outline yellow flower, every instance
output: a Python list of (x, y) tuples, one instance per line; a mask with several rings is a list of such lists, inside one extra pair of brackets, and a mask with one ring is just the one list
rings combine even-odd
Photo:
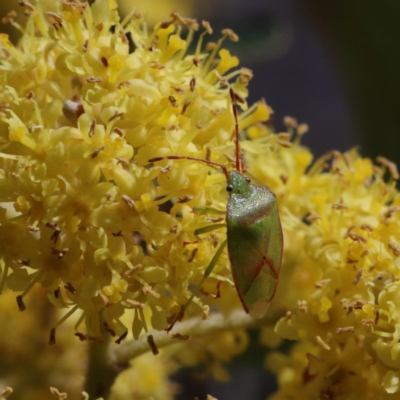
[[(0, 213), (1, 260), (3, 264), (0, 287), (23, 291), (17, 298), (20, 309), (25, 309), (24, 299), (36, 282), (47, 288), (49, 299), (60, 307), (69, 308), (62, 321), (77, 312), (85, 327), (76, 327), (82, 335), (97, 340), (101, 334), (99, 315), (103, 315), (104, 323), (120, 337), (127, 329), (119, 318), (126, 312), (132, 316), (134, 337), (152, 328), (163, 330), (190, 296), (192, 285), (198, 283), (225, 234), (223, 229), (200, 241), (193, 233), (197, 228), (210, 223), (205, 216), (194, 213), (193, 207), (208, 205), (221, 209), (227, 207), (224, 175), (205, 165), (191, 161), (163, 162), (151, 168), (148, 161), (152, 157), (167, 155), (189, 155), (213, 160), (229, 165), (225, 154), (234, 154), (233, 131), (234, 123), (227, 82), (243, 100), (241, 107), (246, 110), (239, 119), (242, 129), (268, 119), (270, 110), (263, 102), (248, 109), (245, 100), (250, 74), (248, 70), (231, 70), (238, 65), (238, 59), (220, 46), (226, 38), (238, 40), (231, 30), (225, 30), (220, 41), (208, 50), (203, 47), (203, 37), (212, 30), (206, 22), (194, 54), (189, 50), (198, 23), (173, 12), (170, 20), (148, 29), (142, 15), (136, 10), (121, 23), (114, 1), (98, 0), (90, 7), (87, 3), (64, 2), (48, 13), (41, 2), (31, 8), (26, 28), (18, 46), (12, 46), (5, 36), (0, 39), (5, 50), (0, 55), (2, 74), (0, 100), (1, 174)], [(225, 282), (225, 299), (234, 299), (234, 307), (238, 305), (227, 257), (224, 253), (203, 289), (209, 295), (196, 298), (187, 314), (206, 315), (219, 281)], [(140, 304), (151, 317), (146, 323), (143, 311), (131, 304)], [(228, 312), (232, 305), (221, 300), (221, 308)]]
[[(282, 366), (276, 369), (280, 382), (280, 390), (272, 399), (285, 398), (290, 395), (295, 399), (344, 395), (346, 399), (359, 398), (360, 394), (367, 399), (386, 398), (386, 393), (397, 393), (399, 389), (397, 382), (400, 366), (398, 341), (400, 337), (400, 305), (398, 277), (400, 231), (398, 213), (399, 198), (393, 177), (388, 183), (383, 180), (385, 169), (389, 168), (396, 180), (394, 167), (386, 160), (382, 161), (382, 167), (374, 166), (371, 160), (362, 158), (353, 150), (343, 154), (332, 152), (312, 162), (311, 154), (296, 142), (290, 147), (280, 147), (278, 151), (270, 155), (267, 164), (262, 159), (261, 145), (272, 146), (271, 135), (255, 135), (251, 143), (246, 144), (246, 149), (258, 148), (247, 152), (247, 166), (260, 180), (273, 183), (269, 186), (281, 198), (280, 211), (285, 232), (285, 254), (280, 283), (270, 311), (286, 309), (287, 314), (278, 321), (274, 330), (280, 337), (299, 341), (294, 350)], [(296, 357), (303, 357), (300, 365)]]
[[(311, 153), (299, 143), (308, 127), (286, 118), (287, 132), (276, 133), (264, 124), (273, 111), (262, 101), (248, 108), (246, 99), (251, 71), (236, 68), (239, 60), (221, 47), (224, 39), (238, 40), (233, 32), (225, 29), (219, 42), (203, 47), (203, 38), (212, 31), (206, 21), (193, 53), (191, 47), (199, 23), (176, 13), (150, 30), (137, 9), (121, 22), (113, 0), (98, 0), (91, 6), (84, 2), (64, 2), (48, 13), (39, 1), (33, 8), (19, 44), (14, 47), (4, 35), (0, 37), (1, 88), (0, 93), (0, 288), (21, 292), (17, 298), (20, 311), (25, 309), (24, 299), (36, 282), (46, 289), (51, 303), (68, 310), (60, 322), (54, 324), (51, 338), (54, 342), (55, 327), (75, 313), (79, 314), (78, 335), (94, 340), (101, 340), (102, 322), (111, 334), (122, 337), (129, 329), (135, 339), (152, 329), (163, 330), (179, 315), (227, 234), (224, 228), (196, 237), (195, 230), (224, 220), (197, 212), (199, 206), (225, 211), (227, 200), (225, 175), (209, 165), (189, 159), (164, 160), (165, 156), (184, 156), (210, 160), (231, 169), (235, 151), (233, 133), (235, 125), (228, 88), (232, 88), (240, 101), (238, 124), (243, 135), (241, 142), (247, 170), (276, 193), (285, 237), (285, 251), (280, 283), (269, 313), (277, 320), (273, 340), (262, 340), (276, 347), (281, 338), (297, 340), (289, 355), (274, 352), (268, 366), (277, 373), (281, 388), (273, 398), (305, 399), (330, 397), (382, 399), (399, 391), (400, 361), (400, 263), (400, 197), (394, 185), (398, 174), (393, 164), (381, 157), (379, 167), (353, 150), (343, 154), (333, 151), (314, 161)], [(232, 280), (227, 252), (223, 253), (184, 315), (207, 318), (215, 310), (227, 315), (240, 305)], [(216, 378), (227, 379), (223, 364), (247, 346), (246, 332), (239, 330), (215, 333), (197, 352), (184, 347), (177, 357), (185, 364), (205, 362)], [(393, 174), (389, 181), (382, 179), (387, 169)], [(165, 379), (163, 370), (158, 375), (159, 383)], [(263, 332), (273, 332), (270, 322)], [(144, 386), (142, 396), (151, 396)], [(151, 158), (161, 158), (159, 162), (149, 163)], [(170, 391), (159, 395), (168, 399)]]

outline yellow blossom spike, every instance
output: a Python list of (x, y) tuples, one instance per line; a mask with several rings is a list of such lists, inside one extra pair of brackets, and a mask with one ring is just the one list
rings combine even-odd
[(212, 30), (209, 24), (205, 21), (203, 21), (202, 24), (206, 23), (205, 28), (206, 26), (206, 29), (199, 37), (196, 48), (195, 53), (195, 57), (198, 59), (200, 56), (201, 51), (204, 37), (207, 34), (212, 34)]
[(224, 37), (218, 40), (217, 43), (210, 54), (209, 54), (205, 63), (202, 67), (201, 72), (202, 70), (202, 77), (204, 78), (209, 72), (211, 66), (215, 58), (215, 57), (219, 50), (222, 44), (226, 37), (225, 35)]
[(7, 34), (2, 34), (4, 33), (0, 34), (0, 44), (5, 48), (9, 48), (13, 47), (12, 43), (10, 42), (9, 37)]
[(186, 41), (180, 38), (181, 37), (177, 34), (169, 36), (169, 38), (168, 45), (161, 58), (160, 57), (160, 62), (163, 64), (170, 60), (175, 53), (186, 48)]
[(6, 119), (2, 118), (4, 122), (8, 123), (9, 127), (9, 137), (10, 141), (20, 142), (23, 145), (33, 150), (37, 150), (38, 146), (36, 142), (29, 134), (27, 128), (18, 116), (11, 110), (9, 110), (10, 115), (11, 113), (11, 118)]
[(217, 66), (216, 70), (221, 77), (223, 75), (229, 70), (239, 65), (239, 59), (235, 56), (231, 56), (230, 52), (229, 51), (225, 49), (221, 49), (218, 53), (220, 57), (220, 61)]
[[(226, 95), (226, 85), (231, 85), (243, 110), (238, 121), (244, 137), (236, 164), (276, 194), (286, 243), (280, 282), (267, 318), (259, 324), (275, 347), (284, 338), (296, 341), (287, 352), (272, 351), (267, 364), (277, 376), (280, 384), (275, 398), (291, 398), (301, 392), (307, 399), (345, 394), (350, 398), (372, 399), (399, 396), (400, 346), (400, 255), (400, 197), (395, 180), (399, 175), (392, 161), (380, 157), (377, 165), (353, 148), (347, 152), (330, 151), (313, 162), (313, 154), (300, 143), (307, 126), (289, 117), (284, 122), (287, 131), (276, 133), (268, 120), (273, 111), (263, 102), (247, 106), (249, 71), (237, 67), (235, 54), (222, 48), (224, 38), (209, 46), (203, 46), (203, 36), (211, 31), (207, 23), (196, 44), (195, 22), (175, 13), (151, 29), (144, 17), (135, 10), (120, 23), (115, 0), (97, 0), (93, 2), (70, 1), (54, 2), (54, 9), (48, 10), (44, 1), (21, 2), (28, 15), (18, 43), (12, 44), (8, 36), (0, 33), (0, 245), (0, 291), (16, 292), (21, 310), (35, 283), (49, 293), (48, 299), (61, 308), (69, 308), (59, 324), (75, 312), (79, 314), (77, 337), (100, 342), (104, 321), (108, 321), (108, 330), (123, 337), (125, 324), (147, 351), (173, 343), (170, 349), (174, 359), (193, 364), (203, 359), (205, 346), (215, 375), (227, 377), (221, 363), (245, 348), (247, 335), (240, 327), (249, 325), (241, 316), (226, 252), (222, 251), (213, 273), (205, 279), (203, 290), (187, 310), (188, 321), (181, 322), (179, 335), (172, 338), (162, 332), (178, 314), (195, 285), (201, 280), (217, 248), (227, 238), (224, 230), (194, 234), (206, 226), (222, 224), (218, 211), (227, 208), (226, 180), (219, 170), (192, 160), (197, 157), (222, 165), (228, 173), (233, 167), (233, 121)], [(176, 352), (188, 337), (205, 333), (194, 349)], [(180, 163), (161, 160), (155, 168), (147, 160), (177, 154), (188, 158)], [(11, 319), (1, 324), (5, 329), (2, 341), (17, 335), (7, 333)], [(171, 397), (147, 392), (139, 398)], [(224, 31), (225, 38), (238, 39), (231, 31)], [(134, 46), (128, 46), (127, 35), (132, 39)], [(215, 333), (217, 319), (222, 330)], [(201, 210), (213, 210), (207, 216)]]
[(263, 101), (259, 101), (255, 106), (256, 107), (254, 111), (251, 108), (247, 110), (247, 112), (241, 115), (239, 119), (239, 125), (240, 129), (245, 129), (250, 126), (255, 124), (258, 122), (265, 122), (269, 119), (272, 112), (271, 108)]
[(175, 26), (176, 25), (172, 24), (165, 28), (161, 27), (155, 30), (153, 34), (157, 34), (159, 40), (158, 47), (163, 54), (167, 49), (169, 42), (169, 38), (171, 34), (175, 31)]

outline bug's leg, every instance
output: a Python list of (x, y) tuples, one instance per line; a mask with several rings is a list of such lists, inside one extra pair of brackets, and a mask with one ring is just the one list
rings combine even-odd
[(194, 207), (193, 210), (196, 213), (202, 215), (206, 214), (207, 215), (226, 215), (226, 210), (220, 210), (208, 207)]
[[(216, 222), (219, 221), (224, 220), (226, 215), (226, 211), (223, 211), (211, 208), (205, 207), (196, 207), (192, 210), (199, 214), (215, 215), (224, 216), (223, 218), (219, 217), (213, 220)], [(226, 223), (213, 223), (215, 224), (208, 225), (202, 228), (197, 229), (193, 232), (198, 238), (198, 235), (216, 230), (222, 228), (226, 228)]]
[(201, 234), (213, 231), (217, 229), (224, 228), (226, 228), (227, 224), (223, 223), (219, 224), (216, 224), (208, 225), (202, 228), (196, 229), (193, 233), (197, 236)]
[(228, 240), (225, 240), (220, 246), (214, 255), (210, 263), (207, 267), (202, 278), (194, 290), (192, 294), (185, 304), (181, 308), (181, 309), (174, 319), (170, 326), (166, 330), (168, 333), (172, 329), (176, 322), (182, 319), (188, 307), (194, 298), (199, 294), (200, 290), (208, 276), (209, 276), (214, 268), (226, 246)]

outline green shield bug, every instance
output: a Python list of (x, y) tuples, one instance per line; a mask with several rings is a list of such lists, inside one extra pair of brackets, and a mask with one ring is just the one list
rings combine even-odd
[[(266, 313), (277, 288), (283, 250), (283, 236), (275, 194), (266, 187), (252, 183), (250, 178), (244, 175), (239, 139), (239, 133), (235, 95), (230, 87), (230, 94), (235, 122), (235, 129), (236, 169), (228, 171), (226, 166), (209, 160), (186, 156), (177, 156), (155, 157), (148, 161), (152, 163), (166, 159), (171, 160), (191, 160), (205, 163), (211, 166), (220, 168), (226, 176), (227, 182), (228, 199), (226, 212), (219, 212), (226, 214), (226, 224), (215, 224), (196, 230), (194, 234), (199, 235), (226, 226), (227, 232), (227, 238), (220, 246), (213, 257), (196, 289), (176, 317), (174, 321), (167, 330), (171, 329), (177, 320), (182, 318), (186, 309), (195, 296), (197, 296), (202, 285), (212, 271), (227, 244), (233, 278), (236, 288), (244, 309), (250, 316), (257, 319), (262, 318)], [(214, 213), (219, 211), (203, 208), (200, 212), (205, 213), (210, 212)]]

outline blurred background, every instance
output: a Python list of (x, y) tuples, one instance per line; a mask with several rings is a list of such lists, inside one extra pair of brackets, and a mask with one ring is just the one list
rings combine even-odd
[[(118, 0), (122, 14), (127, 14), (134, 6), (146, 14), (150, 23), (168, 19), (172, 9), (186, 16), (209, 20), (214, 30), (214, 37), (218, 39), (221, 29), (229, 27), (241, 37), (239, 43), (225, 43), (232, 53), (240, 57), (240, 65), (253, 69), (254, 77), (250, 84), (250, 104), (263, 97), (274, 110), (273, 123), (277, 131), (284, 130), (282, 122), (283, 117), (289, 115), (309, 124), (311, 130), (305, 136), (303, 142), (318, 156), (332, 149), (344, 151), (354, 146), (359, 146), (361, 154), (372, 158), (383, 155), (393, 161), (400, 162), (400, 140), (398, 132), (400, 125), (400, 2), (393, 0), (382, 0), (378, 3), (372, 0), (355, 1), (284, 0)], [(175, 377), (182, 387), (179, 399), (188, 399), (198, 395), (202, 400), (208, 392), (218, 398), (263, 400), (276, 389), (275, 380), (262, 368), (265, 350), (257, 345), (257, 332), (252, 332), (252, 344), (248, 352), (237, 359), (229, 368), (232, 379), (229, 383), (217, 383), (208, 378), (204, 383), (201, 368), (180, 371)], [(0, 15), (4, 15), (13, 8), (21, 12), (16, 0), (7, 0), (0, 3)], [(14, 44), (18, 36), (15, 29), (6, 24), (1, 26), (1, 31), (10, 33)], [(44, 3), (54, 4), (54, 0), (38, 0)], [(0, 315), (2, 310), (0, 297)]]

